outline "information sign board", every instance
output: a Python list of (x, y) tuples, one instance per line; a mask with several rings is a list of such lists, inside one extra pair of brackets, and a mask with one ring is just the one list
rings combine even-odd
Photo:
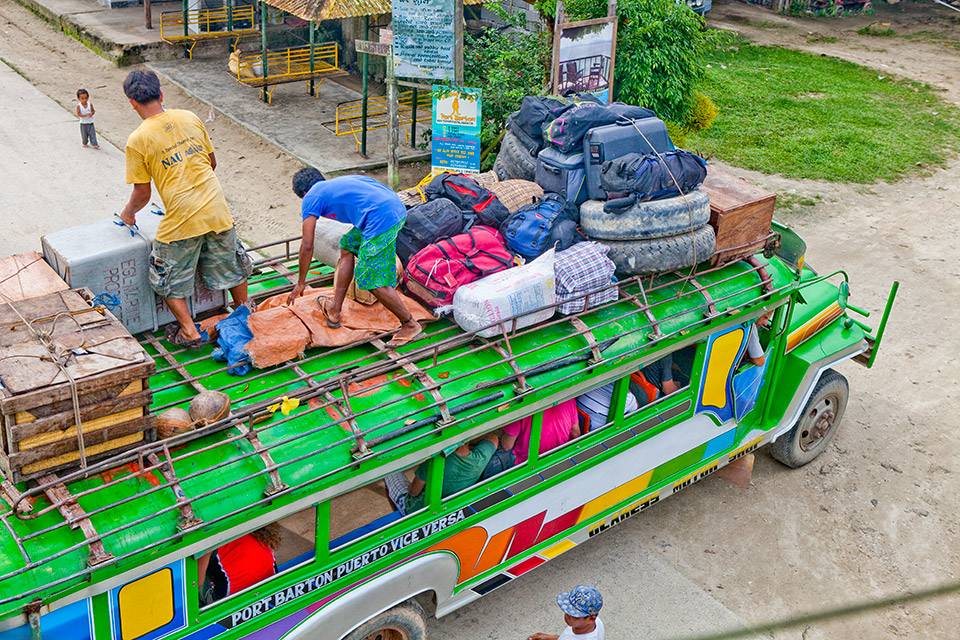
[(453, 80), (455, 76), (454, 0), (392, 0), (392, 17), (394, 74), (398, 77), (425, 78), (440, 80)]
[(480, 169), (481, 93), (480, 89), (434, 86), (432, 140), (432, 169), (448, 169), (463, 173), (478, 173)]
[(389, 57), (392, 52), (392, 46), (388, 43), (360, 40), (355, 40), (355, 48), (357, 53), (365, 53), (373, 55)]

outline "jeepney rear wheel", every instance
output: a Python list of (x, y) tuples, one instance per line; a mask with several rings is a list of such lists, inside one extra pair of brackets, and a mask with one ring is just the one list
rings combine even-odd
[(364, 623), (344, 638), (344, 640), (426, 640), (426, 622), (423, 608), (414, 600), (409, 600), (378, 615)]
[(775, 441), (771, 446), (770, 453), (775, 459), (792, 468), (797, 468), (810, 462), (822, 453), (834, 436), (840, 424), (849, 396), (849, 386), (845, 377), (832, 369), (828, 369), (820, 378), (794, 427)]

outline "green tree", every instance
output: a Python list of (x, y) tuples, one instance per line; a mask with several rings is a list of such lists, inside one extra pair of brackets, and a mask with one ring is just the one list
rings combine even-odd
[[(672, 0), (618, 0), (617, 8), (618, 24), (615, 69), (615, 97), (619, 101), (651, 108), (663, 119), (681, 124), (688, 129), (705, 120), (694, 112), (708, 105), (697, 99), (696, 87), (704, 76), (708, 51), (722, 42), (717, 33), (706, 30), (703, 19), (685, 5)], [(607, 16), (607, 0), (571, 0), (566, 6), (566, 14), (574, 19), (589, 19)]]

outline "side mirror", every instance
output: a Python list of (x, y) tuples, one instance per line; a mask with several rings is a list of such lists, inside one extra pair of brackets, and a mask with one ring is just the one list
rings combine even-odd
[(844, 281), (839, 284), (838, 290), (837, 301), (841, 309), (846, 310), (850, 293), (850, 288), (848, 282)]

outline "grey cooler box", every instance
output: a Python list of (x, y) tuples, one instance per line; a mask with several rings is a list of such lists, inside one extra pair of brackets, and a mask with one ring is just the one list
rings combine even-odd
[(587, 191), (585, 187), (585, 173), (584, 154), (580, 152), (572, 153), (564, 153), (552, 146), (548, 146), (539, 152), (537, 157), (535, 181), (543, 188), (544, 192), (561, 194), (569, 201), (577, 205), (588, 200)]
[(584, 152), (586, 171), (586, 185), (587, 199), (596, 200), (607, 200), (607, 194), (600, 184), (600, 176), (603, 163), (631, 153), (647, 154), (655, 151), (662, 153), (675, 148), (669, 137), (665, 123), (656, 117), (636, 119), (631, 122), (620, 122), (590, 129), (584, 137)]
[[(40, 239), (45, 260), (72, 288), (87, 287), (95, 294), (107, 293), (119, 296), (120, 306), (112, 311), (129, 331), (134, 334), (144, 331), (153, 331), (160, 326), (175, 321), (174, 317), (162, 299), (156, 296), (150, 287), (148, 279), (150, 247), (161, 217), (144, 210), (136, 216), (140, 232), (132, 236), (129, 229), (114, 223), (115, 218), (103, 220), (45, 235)], [(187, 301), (193, 315), (224, 308), (226, 301), (226, 292), (208, 290), (198, 275), (194, 294)]]

